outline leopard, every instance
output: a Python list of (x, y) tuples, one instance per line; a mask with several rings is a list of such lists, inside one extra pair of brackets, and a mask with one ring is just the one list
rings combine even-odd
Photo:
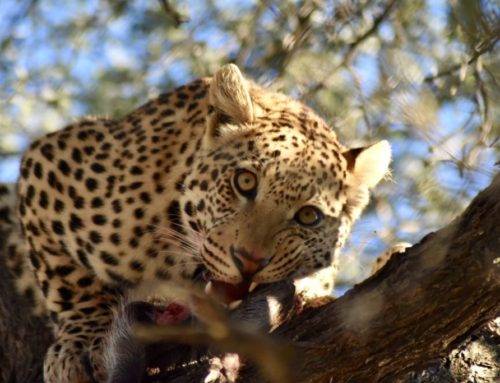
[(321, 275), (319, 289), (326, 295), (331, 290), (340, 252), (354, 223), (368, 204), (371, 190), (388, 174), (391, 157), (390, 144), (385, 140), (360, 147), (348, 148), (340, 143), (334, 130), (308, 106), (281, 93), (261, 86), (244, 76), (236, 64), (222, 65), (211, 77), (203, 77), (160, 95), (120, 118), (88, 117), (39, 138), (32, 143), (22, 157), (17, 191), (20, 225), (28, 247), (24, 252), (34, 276), (44, 308), (53, 325), (54, 339), (44, 358), (44, 378), (46, 382), (104, 382), (108, 378), (103, 357), (104, 340), (113, 322), (113, 311), (124, 294), (151, 295), (170, 291), (175, 299), (177, 287), (203, 282), (208, 296), (216, 296), (224, 303), (238, 302), (257, 286), (291, 279), (305, 291), (313, 276)]

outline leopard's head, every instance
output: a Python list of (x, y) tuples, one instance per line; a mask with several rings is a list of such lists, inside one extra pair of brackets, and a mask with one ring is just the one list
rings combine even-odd
[(289, 278), (298, 278), (330, 265), (343, 245), (353, 223), (367, 204), (369, 191), (386, 175), (391, 157), (389, 144), (385, 141), (363, 148), (346, 149), (338, 143), (335, 133), (307, 107), (285, 96), (265, 90), (246, 80), (235, 65), (230, 64), (221, 68), (211, 80), (209, 93), (210, 105), (203, 142), (194, 162), (192, 171), (185, 180), (186, 189), (181, 201), (185, 224), (202, 262), (214, 280), (237, 286), (251, 282), (266, 283)]

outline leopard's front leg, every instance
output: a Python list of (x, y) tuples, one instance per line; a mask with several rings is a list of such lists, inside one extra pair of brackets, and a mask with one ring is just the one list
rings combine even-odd
[(44, 362), (44, 381), (50, 383), (68, 382), (87, 383), (102, 382), (106, 381), (106, 372), (104, 368), (103, 351), (103, 340), (112, 322), (113, 308), (117, 303), (119, 297), (116, 292), (108, 288), (87, 270), (65, 255), (59, 255), (57, 266), (53, 268), (47, 269), (48, 263), (42, 261), (37, 273), (55, 329), (55, 341), (48, 350)]

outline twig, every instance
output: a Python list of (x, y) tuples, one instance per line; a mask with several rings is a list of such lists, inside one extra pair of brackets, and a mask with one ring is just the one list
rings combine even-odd
[(363, 42), (377, 31), (381, 23), (387, 18), (396, 2), (396, 0), (390, 0), (386, 5), (383, 11), (375, 18), (371, 27), (366, 31), (362, 34), (358, 36), (355, 40), (348, 45), (347, 51), (341, 64), (339, 65), (344, 66), (348, 64), (352, 58), (357, 47)]
[(308, 95), (324, 88), (328, 79), (341, 68), (349, 64), (353, 57), (355, 53), (358, 46), (367, 39), (375, 33), (378, 29), (380, 25), (388, 16), (392, 10), (396, 3), (396, 0), (390, 0), (386, 5), (383, 10), (379, 15), (374, 18), (372, 26), (367, 30), (363, 33), (356, 37), (352, 42), (347, 45), (347, 50), (341, 62), (337, 65), (321, 80), (314, 86), (308, 90)]
[[(190, 325), (166, 326), (161, 326), (138, 324), (134, 326), (133, 334), (142, 343), (156, 344), (164, 342), (190, 345), (194, 346), (205, 345), (210, 345), (223, 352), (234, 352), (246, 357), (258, 365), (264, 376), (272, 383), (286, 383), (291, 381), (290, 370), (290, 362), (293, 356), (292, 348), (285, 342), (274, 339), (261, 332), (257, 332), (253, 325), (245, 322), (243, 313), (248, 302), (242, 303), (236, 310), (229, 313), (221, 309), (217, 303), (199, 291), (191, 290), (191, 296), (192, 308), (199, 320)], [(280, 286), (286, 286), (284, 292), (286, 297), (293, 297), (294, 290), (290, 290), (290, 283), (280, 283)], [(256, 293), (261, 295), (267, 303), (266, 288), (262, 288)], [(254, 310), (260, 295), (255, 295), (249, 300), (254, 301)], [(266, 316), (265, 312), (260, 313)], [(285, 309), (285, 304), (281, 309)]]
[(185, 15), (182, 14), (170, 4), (170, 2), (166, 0), (159, 0), (160, 3), (164, 11), (169, 18), (173, 20), (175, 26), (178, 27), (182, 24), (189, 21), (189, 18)]
[(220, 351), (235, 353), (248, 357), (259, 366), (266, 377), (270, 381), (276, 383), (287, 383), (291, 381), (289, 366), (289, 362), (292, 354), (292, 349), (283, 342), (279, 342), (265, 335), (259, 335), (251, 331), (247, 331), (233, 326), (225, 328), (224, 334), (214, 334), (202, 328), (185, 327), (147, 326), (140, 325), (135, 327), (134, 333), (141, 342), (149, 342), (153, 343), (164, 342), (194, 345), (212, 345)]
[(448, 68), (440, 71), (436, 74), (425, 77), (423, 81), (426, 83), (430, 83), (439, 78), (444, 77), (450, 75), (459, 70), (464, 66), (469, 66), (473, 64), (484, 54), (494, 49), (495, 45), (499, 41), (500, 37), (500, 31), (498, 28), (493, 34), (489, 36), (480, 44), (480, 48), (474, 52), (472, 56), (464, 63), (459, 63), (455, 64)]

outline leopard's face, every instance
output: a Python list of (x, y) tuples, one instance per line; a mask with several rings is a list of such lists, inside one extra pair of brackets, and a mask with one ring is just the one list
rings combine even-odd
[(248, 87), (237, 68), (230, 66), (215, 76), (210, 88), (213, 109), (209, 113), (204, 141), (184, 182), (184, 191), (180, 199), (188, 250), (194, 251), (214, 280), (235, 285), (252, 282), (263, 283), (304, 276), (332, 264), (337, 253), (344, 243), (351, 225), (368, 202), (368, 189), (374, 186), (386, 173), (390, 159), (390, 149), (385, 141), (367, 148), (345, 150), (338, 144), (335, 133), (318, 117), (307, 108), (289, 99), (269, 100), (262, 101), (256, 91)]
[(346, 202), (345, 188), (346, 162), (337, 145), (326, 140), (322, 143), (308, 139), (302, 134), (291, 130), (285, 133), (269, 124), (262, 123), (214, 150), (199, 155), (191, 173), (185, 180), (186, 189), (182, 201), (187, 218), (188, 231), (197, 247), (200, 259), (215, 279), (230, 283), (239, 283), (246, 279), (261, 283), (278, 281), (285, 278), (302, 276), (331, 264), (334, 256), (345, 240), (351, 222), (343, 208)]

